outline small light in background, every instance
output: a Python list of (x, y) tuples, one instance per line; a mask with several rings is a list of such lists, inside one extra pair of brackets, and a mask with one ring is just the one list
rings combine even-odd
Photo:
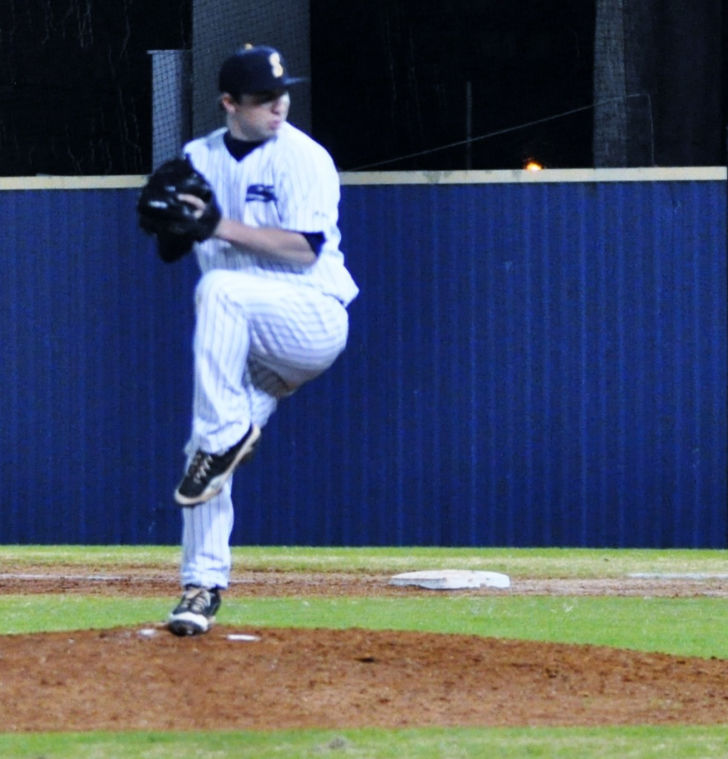
[(541, 163), (531, 157), (524, 162), (523, 169), (529, 171), (540, 171), (545, 167)]

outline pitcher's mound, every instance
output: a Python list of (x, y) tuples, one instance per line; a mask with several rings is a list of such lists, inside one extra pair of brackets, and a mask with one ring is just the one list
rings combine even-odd
[(582, 725), (680, 723), (703, 724), (728, 722), (728, 662), (624, 651), (601, 647), (500, 640), (470, 636), (360, 630), (237, 628), (219, 625), (202, 637), (178, 638), (151, 624), (139, 628), (0, 636), (0, 701), (4, 706), (4, 731), (160, 730), (385, 727), (417, 726)]

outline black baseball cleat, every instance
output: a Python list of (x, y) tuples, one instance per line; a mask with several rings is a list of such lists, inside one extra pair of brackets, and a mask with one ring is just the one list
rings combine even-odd
[(220, 492), (223, 486), (238, 466), (251, 458), (255, 452), (261, 435), (260, 428), (253, 423), (245, 436), (237, 443), (221, 454), (214, 454), (199, 450), (195, 453), (185, 475), (174, 494), (175, 501), (182, 506), (194, 506), (208, 501)]
[(178, 636), (189, 636), (202, 634), (207, 632), (215, 621), (215, 616), (221, 604), (221, 599), (218, 588), (208, 589), (192, 585), (187, 585), (180, 601), (170, 614), (167, 621), (167, 627), (174, 634)]

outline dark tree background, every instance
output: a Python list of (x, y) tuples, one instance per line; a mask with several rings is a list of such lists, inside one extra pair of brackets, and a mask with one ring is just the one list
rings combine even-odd
[(150, 94), (151, 62), (146, 50), (190, 47), (191, 0), (4, 0), (0, 5), (0, 175), (144, 173), (151, 162), (151, 99)]
[[(590, 166), (592, 113), (588, 109), (484, 139), (480, 137), (591, 105), (594, 26), (594, 5), (587, 0), (510, 0), (450, 0), (446, 3), (417, 0), (373, 0), (343, 3), (336, 0), (313, 0), (312, 9), (313, 116), (315, 133), (331, 150), (343, 170), (372, 165), (385, 169), (518, 168), (531, 156), (558, 167)], [(433, 149), (470, 138), (475, 141), (445, 150)], [(411, 159), (391, 160), (412, 153), (423, 153)]]
[[(602, 165), (713, 165), (725, 163), (726, 91), (726, 19), (720, 0), (451, 0), (310, 0), (312, 131), (329, 148), (341, 169), (518, 169), (531, 156), (554, 168)], [(0, 175), (146, 173), (151, 165), (151, 62), (147, 50), (192, 48), (192, 0), (4, 0), (0, 5)]]

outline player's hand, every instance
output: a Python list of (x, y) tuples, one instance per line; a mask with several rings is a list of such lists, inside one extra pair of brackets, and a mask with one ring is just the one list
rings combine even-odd
[(199, 219), (204, 212), (206, 205), (202, 199), (194, 195), (186, 193), (180, 193), (176, 196), (179, 200), (192, 206), (194, 210), (194, 216)]

